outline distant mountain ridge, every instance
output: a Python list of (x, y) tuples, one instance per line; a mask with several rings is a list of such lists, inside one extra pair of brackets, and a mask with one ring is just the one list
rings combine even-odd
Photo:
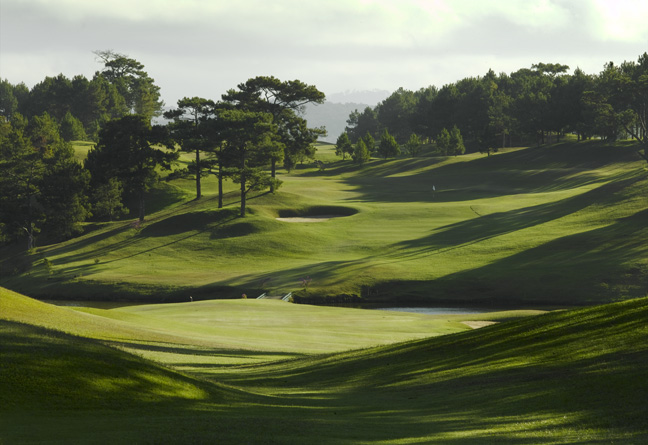
[(372, 90), (364, 90), (360, 91), (356, 90), (348, 90), (344, 92), (339, 92), (327, 95), (327, 101), (334, 103), (353, 103), (368, 104), (373, 107), (374, 106), (388, 97), (392, 92), (385, 90), (374, 89)]
[(374, 107), (391, 94), (388, 90), (374, 90), (356, 91), (358, 90), (334, 93), (327, 96), (327, 100), (324, 104), (316, 105), (310, 104), (306, 106), (304, 115), (310, 127), (325, 127), (327, 131), (327, 136), (321, 137), (320, 141), (335, 143), (339, 135), (344, 131), (348, 117), (355, 110), (363, 111), (367, 107)]
[(346, 122), (350, 114), (356, 109), (360, 111), (364, 110), (369, 105), (361, 103), (339, 103), (325, 102), (324, 104), (316, 105), (310, 104), (306, 106), (304, 116), (306, 119), (309, 127), (325, 127), (327, 131), (327, 135), (319, 138), (320, 141), (335, 143), (338, 137), (344, 130), (346, 126)]

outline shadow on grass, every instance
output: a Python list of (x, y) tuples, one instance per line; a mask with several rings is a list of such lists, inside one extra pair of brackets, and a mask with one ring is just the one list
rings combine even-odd
[[(571, 189), (611, 180), (611, 177), (603, 175), (595, 170), (618, 164), (632, 163), (638, 160), (633, 147), (618, 148), (599, 143), (572, 144), (568, 143), (547, 147), (523, 149), (457, 163), (446, 163), (436, 166), (439, 162), (424, 160), (402, 160), (387, 162), (376, 162), (359, 174), (343, 179), (360, 194), (359, 200), (367, 202), (453, 202), (489, 198), (528, 193), (545, 193)], [(419, 171), (412, 174), (403, 174), (412, 170)]]
[[(112, 238), (119, 235), (125, 236), (125, 231), (134, 230), (130, 224), (122, 226), (118, 229), (100, 234), (48, 251), (48, 255), (56, 256), (68, 254), (65, 259), (66, 263), (89, 261), (96, 258), (101, 258), (114, 252), (139, 244), (146, 244), (150, 238), (164, 238), (168, 236), (187, 234), (155, 246), (145, 248), (140, 251), (112, 260), (102, 261), (103, 264), (113, 263), (151, 252), (161, 248), (167, 247), (197, 236), (203, 233), (212, 231), (238, 218), (230, 209), (211, 212), (197, 212), (172, 216), (144, 227), (139, 233), (135, 233), (130, 237), (101, 247), (75, 254), (69, 254), (97, 244), (103, 240)], [(61, 268), (62, 272), (68, 275), (91, 270), (96, 266), (88, 264), (84, 266)]]
[[(646, 409), (648, 353), (644, 345), (648, 342), (645, 320), (648, 316), (648, 300), (643, 299), (606, 307), (554, 313), (465, 333), (340, 354), (333, 354), (242, 369), (237, 373), (197, 372), (225, 385), (211, 388), (211, 398), (200, 404), (177, 399), (165, 408), (147, 409), (155, 405), (129, 404), (126, 398), (120, 408), (138, 409), (138, 413), (102, 410), (99, 416), (95, 404), (75, 406), (73, 395), (62, 407), (56, 406), (56, 424), (38, 421), (39, 428), (30, 428), (30, 441), (51, 440), (69, 422), (72, 426), (66, 437), (105, 437), (107, 441), (165, 443), (211, 443), (215, 437), (222, 443), (294, 443), (349, 444), (362, 442), (471, 444), (492, 443), (530, 444), (543, 443), (594, 443), (599, 442), (644, 443), (648, 436)], [(16, 429), (34, 425), (33, 410), (30, 416), (13, 416), (3, 430), (3, 438), (25, 437)], [(60, 382), (50, 373), (48, 384), (69, 391), (73, 378), (91, 368), (65, 369)], [(23, 332), (8, 339), (13, 352), (24, 348), (26, 341)], [(70, 352), (58, 348), (51, 351), (52, 357), (63, 352), (64, 361)], [(121, 393), (122, 398), (136, 393), (130, 391)], [(123, 374), (128, 377), (132, 367), (127, 367)], [(42, 397), (42, 386), (34, 386)], [(25, 359), (33, 349), (22, 352)], [(29, 358), (36, 364), (39, 355)]]
[[(286, 353), (282, 352), (264, 351), (259, 351), (251, 349), (238, 349), (210, 348), (189, 347), (171, 346), (165, 346), (157, 344), (155, 345), (144, 343), (112, 341), (106, 343), (114, 346), (123, 347), (133, 350), (193, 356), (227, 357), (232, 358), (263, 356), (276, 356), (285, 357)], [(307, 354), (292, 353), (291, 351), (290, 356), (304, 356)]]
[(634, 184), (642, 178), (643, 174), (628, 174), (624, 179), (611, 182), (579, 195), (563, 199), (559, 201), (503, 212), (494, 213), (463, 221), (439, 228), (427, 237), (398, 243), (394, 247), (399, 253), (403, 249), (407, 249), (409, 255), (414, 255), (433, 252), (440, 253), (449, 249), (455, 249), (460, 247), (549, 222), (577, 212), (593, 204), (602, 205), (619, 203), (619, 199), (615, 194)]
[(648, 436), (645, 401), (648, 391), (645, 379), (648, 353), (643, 346), (648, 340), (644, 322), (648, 312), (647, 300), (642, 298), (609, 311), (597, 308), (573, 313), (563, 312), (459, 334), (350, 353), (327, 356), (308, 361), (258, 367), (254, 372), (213, 376), (226, 382), (253, 388), (274, 395), (276, 406), (304, 406), (299, 420), (308, 424), (322, 420), (335, 432), (325, 436), (329, 442), (349, 440), (349, 433), (368, 441), (413, 441), (417, 443), (539, 443), (561, 441), (584, 443), (615, 439), (637, 443)]
[(73, 336), (56, 331), (14, 322), (0, 320), (0, 349), (2, 353), (2, 365), (0, 369), (0, 398), (5, 406), (36, 407), (112, 408), (131, 404), (180, 402), (184, 400), (193, 402), (209, 396), (202, 384), (188, 377), (180, 375), (135, 356), (108, 347), (98, 341)]

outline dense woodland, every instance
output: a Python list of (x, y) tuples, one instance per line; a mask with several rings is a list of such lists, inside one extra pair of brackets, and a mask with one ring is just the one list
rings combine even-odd
[(439, 88), (432, 86), (413, 92), (401, 88), (375, 107), (353, 112), (348, 118), (346, 131), (352, 144), (369, 134), (373, 139), (387, 129), (399, 144), (406, 145), (414, 133), (422, 139), (436, 140), (446, 132), (450, 133), (454, 127), (458, 128), (469, 150), (490, 153), (501, 147), (525, 144), (543, 144), (557, 141), (566, 133), (576, 134), (580, 140), (597, 137), (607, 140), (613, 140), (631, 137), (646, 143), (646, 114), (648, 86), (648, 54), (644, 53), (636, 62), (625, 62), (619, 66), (609, 62), (598, 75), (590, 75), (577, 68), (573, 74), (567, 74), (569, 67), (565, 65), (540, 63), (509, 74), (497, 74), (491, 70), (485, 76), (466, 78)]
[[(316, 153), (313, 144), (325, 130), (309, 127), (303, 116), (304, 105), (324, 102), (324, 93), (300, 81), (281, 81), (273, 77), (255, 77), (226, 92), (219, 101), (197, 97), (178, 100), (177, 107), (164, 113), (159, 88), (137, 60), (109, 51), (98, 51), (97, 55), (104, 67), (90, 79), (78, 75), (71, 80), (62, 75), (47, 78), (30, 89), (23, 84), (0, 83), (0, 244), (26, 240), (26, 248), (32, 248), (38, 235), (54, 239), (70, 238), (80, 231), (80, 223), (90, 219), (114, 219), (131, 212), (144, 221), (146, 192), (160, 179), (159, 171), (170, 170), (170, 177), (181, 176), (195, 178), (197, 199), (201, 197), (201, 178), (212, 173), (218, 177), (220, 186), (219, 208), (222, 204), (222, 180), (229, 179), (240, 185), (241, 216), (245, 216), (246, 195), (252, 190), (277, 189), (281, 182), (275, 177), (278, 164), (289, 170)], [(459, 155), (468, 150), (491, 154), (503, 146), (553, 143), (569, 132), (582, 140), (595, 137), (610, 140), (633, 138), (641, 142), (642, 154), (648, 161), (648, 53), (642, 54), (636, 62), (608, 63), (599, 74), (587, 74), (578, 68), (571, 75), (567, 65), (538, 63), (510, 74), (487, 73), (438, 88), (432, 86), (415, 91), (399, 89), (375, 107), (350, 113), (345, 132), (338, 137), (337, 154), (362, 165), (374, 156), (388, 159), (405, 153), (415, 157), (424, 152), (439, 155)], [(83, 164), (76, 160), (70, 141), (95, 141)], [(180, 151), (191, 153), (194, 160), (186, 169), (172, 169)], [(153, 117), (165, 115), (167, 125), (151, 125)]]

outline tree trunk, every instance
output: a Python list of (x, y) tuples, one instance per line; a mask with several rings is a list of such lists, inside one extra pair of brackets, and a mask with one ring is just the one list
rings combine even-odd
[(201, 197), (201, 176), (200, 155), (200, 150), (196, 148), (196, 199), (200, 199)]
[(29, 252), (32, 248), (33, 250), (35, 238), (33, 233), (34, 231), (33, 225), (32, 223), (28, 223), (28, 227), (23, 228), (27, 234), (27, 249)]
[(245, 160), (243, 157), (241, 164), (241, 176), (240, 180), (241, 186), (240, 191), (241, 189), (241, 201), (240, 216), (245, 218), (246, 208), (246, 183), (245, 164)]
[(271, 183), (270, 188), (270, 192), (273, 193), (275, 192), (275, 184), (274, 180), (276, 177), (276, 160), (273, 158), (271, 161), (271, 176), (273, 180)]
[(218, 166), (218, 207), (219, 209), (223, 207), (223, 172), (222, 163), (223, 162), (219, 161)]
[(140, 189), (139, 200), (139, 222), (143, 222), (145, 218), (145, 193), (144, 189)]

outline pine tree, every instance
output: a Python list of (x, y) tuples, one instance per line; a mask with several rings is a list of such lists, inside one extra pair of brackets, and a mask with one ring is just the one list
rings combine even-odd
[(354, 162), (361, 165), (370, 159), (371, 155), (363, 139), (360, 139), (356, 144), (352, 156)]
[(337, 156), (341, 156), (343, 160), (346, 158), (346, 155), (352, 155), (353, 151), (353, 147), (346, 132), (343, 132), (338, 138), (336, 142), (336, 149), (335, 153)]
[(418, 156), (420, 153), (422, 143), (418, 135), (414, 133), (412, 133), (408, 141), (405, 146), (406, 149), (409, 154), (413, 157)]
[(393, 136), (391, 136), (386, 128), (383, 132), (378, 150), (379, 154), (385, 159), (398, 156), (401, 152), (399, 144), (396, 141)]
[(456, 156), (465, 153), (465, 148), (462, 136), (456, 124), (450, 132), (449, 149), (449, 154)]
[(369, 153), (373, 154), (376, 148), (375, 141), (370, 132), (368, 130), (366, 134), (363, 139), (363, 140)]
[(448, 155), (450, 148), (450, 134), (446, 128), (443, 128), (439, 134), (436, 139), (436, 145), (439, 152), (443, 155)]

